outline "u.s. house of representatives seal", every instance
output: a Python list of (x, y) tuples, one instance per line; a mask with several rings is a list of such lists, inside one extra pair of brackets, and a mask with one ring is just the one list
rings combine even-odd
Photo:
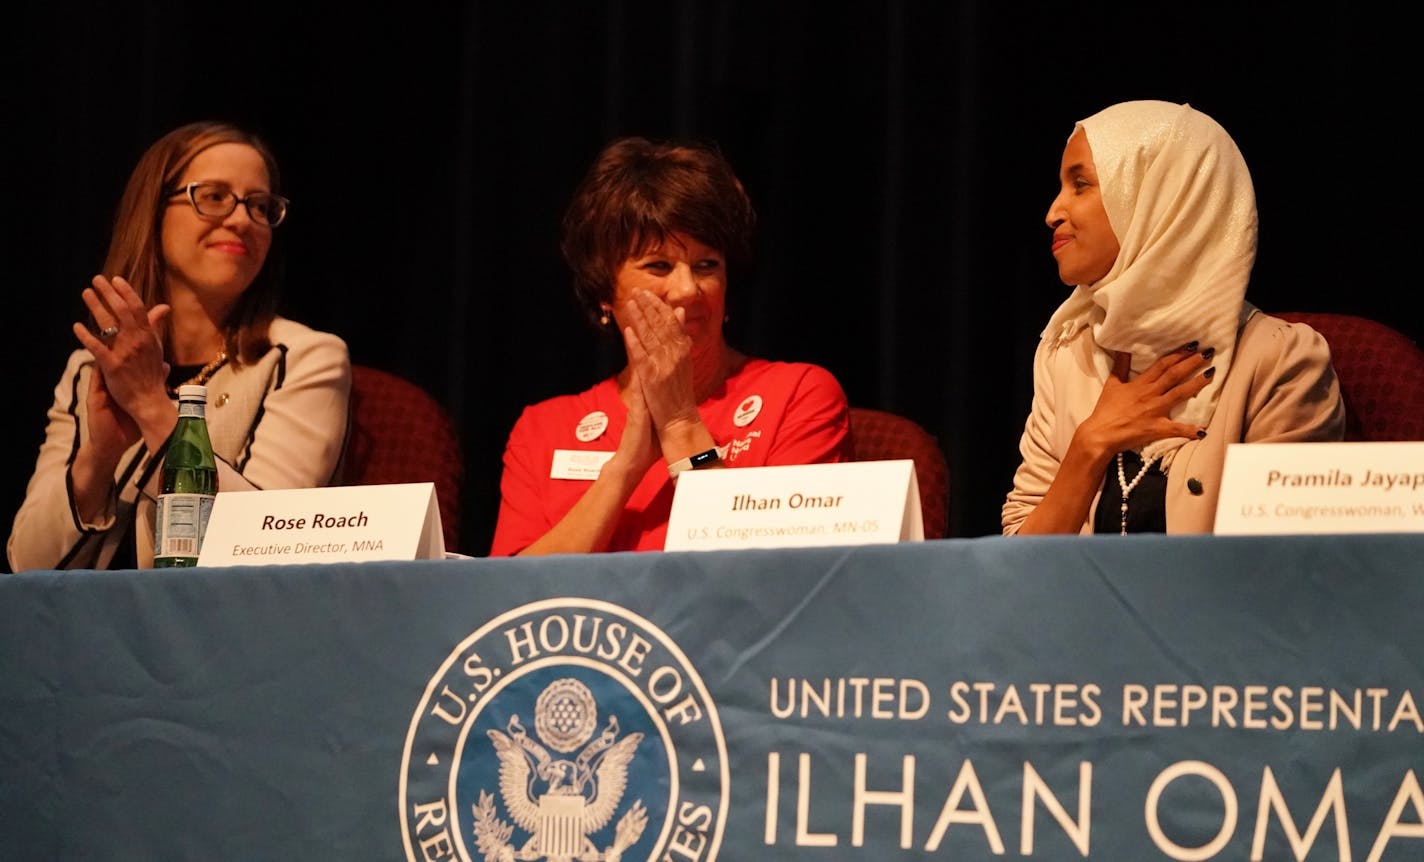
[(399, 792), (402, 834), (408, 860), (623, 862), (665, 859), (710, 862), (717, 856), (726, 819), (729, 785), (725, 741), (716, 709), (698, 673), (681, 649), (661, 630), (620, 606), (590, 599), (559, 598), (518, 607), (486, 623), (453, 650), (430, 681), (412, 719), (405, 746)]

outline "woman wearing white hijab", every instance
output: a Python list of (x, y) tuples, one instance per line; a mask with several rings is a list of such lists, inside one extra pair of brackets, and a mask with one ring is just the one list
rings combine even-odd
[(1034, 362), (1034, 399), (1020, 444), (1022, 459), (1001, 514), (1004, 533), (1143, 532), (1211, 532), (1226, 449), (1229, 443), (1338, 440), (1344, 435), (1344, 410), (1325, 340), (1311, 328), (1264, 315), (1244, 298), (1256, 251), (1257, 215), (1251, 177), (1236, 144), (1217, 122), (1189, 106), (1155, 100), (1119, 103), (1077, 123), (1063, 153), (1059, 192), (1046, 215), (1061, 280), (1075, 288), (1044, 329)]

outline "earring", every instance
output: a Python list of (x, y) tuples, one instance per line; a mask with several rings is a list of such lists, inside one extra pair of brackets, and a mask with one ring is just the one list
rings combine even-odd
[(606, 306), (602, 308), (602, 313), (599, 319), (600, 325), (605, 328), (609, 327), (611, 322), (610, 309)]

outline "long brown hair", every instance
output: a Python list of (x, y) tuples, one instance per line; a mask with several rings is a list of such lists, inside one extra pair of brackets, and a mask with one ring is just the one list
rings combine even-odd
[[(118, 209), (102, 274), (124, 276), (134, 287), (148, 307), (168, 300), (166, 283), (167, 265), (162, 255), (161, 226), (172, 192), (187, 166), (201, 152), (220, 143), (240, 143), (254, 148), (265, 162), (272, 193), (280, 193), (278, 166), (267, 144), (256, 135), (224, 122), (204, 121), (181, 126), (163, 136), (145, 151), (128, 179)], [(266, 261), (251, 285), (243, 292), (226, 320), (222, 322), (226, 351), (236, 365), (253, 361), (269, 349), (268, 330), (275, 313), (279, 296), (279, 267), (274, 261), (276, 235)], [(162, 335), (167, 352), (169, 334), (165, 326)]]

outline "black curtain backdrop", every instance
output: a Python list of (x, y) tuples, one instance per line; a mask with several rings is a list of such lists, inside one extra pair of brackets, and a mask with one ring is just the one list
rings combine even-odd
[(467, 457), (461, 552), (486, 554), (495, 519), (503, 439), (524, 403), (583, 388), (619, 366), (622, 350), (601, 340), (578, 315), (557, 246), (557, 225), (568, 194), (601, 145), (618, 134), (699, 138), (719, 144), (743, 177), (760, 215), (755, 269), (730, 286), (729, 341), (754, 355), (819, 362), (838, 376), (853, 404), (901, 412), (937, 435), (952, 465), (952, 535), (995, 534), (1031, 392), (1030, 365), (1038, 333), (1067, 290), (1058, 281), (1042, 216), (1055, 192), (1058, 159), (1073, 122), (1113, 102), (1141, 97), (1186, 101), (1216, 117), (1234, 135), (1254, 173), (1261, 217), (1260, 254), (1249, 298), (1267, 310), (1337, 311), (1372, 316), (1421, 339), (1405, 232), (1417, 203), (1417, 137), (1408, 131), (1420, 88), (1406, 29), (1385, 4), (909, 2), (572, 2), (543, 1), (389, 6), (148, 3), (43, 5), (5, 27), (6, 327), (4, 366), (13, 391), (0, 493), (0, 523), (8, 525), (22, 498), (55, 384), (84, 311), (78, 295), (102, 261), (114, 207), (129, 169), (146, 146), (173, 126), (204, 117), (233, 120), (265, 134), (277, 153), (294, 209), (278, 240), (286, 271), (285, 314), (345, 337), (354, 359), (421, 383), (455, 415)]

